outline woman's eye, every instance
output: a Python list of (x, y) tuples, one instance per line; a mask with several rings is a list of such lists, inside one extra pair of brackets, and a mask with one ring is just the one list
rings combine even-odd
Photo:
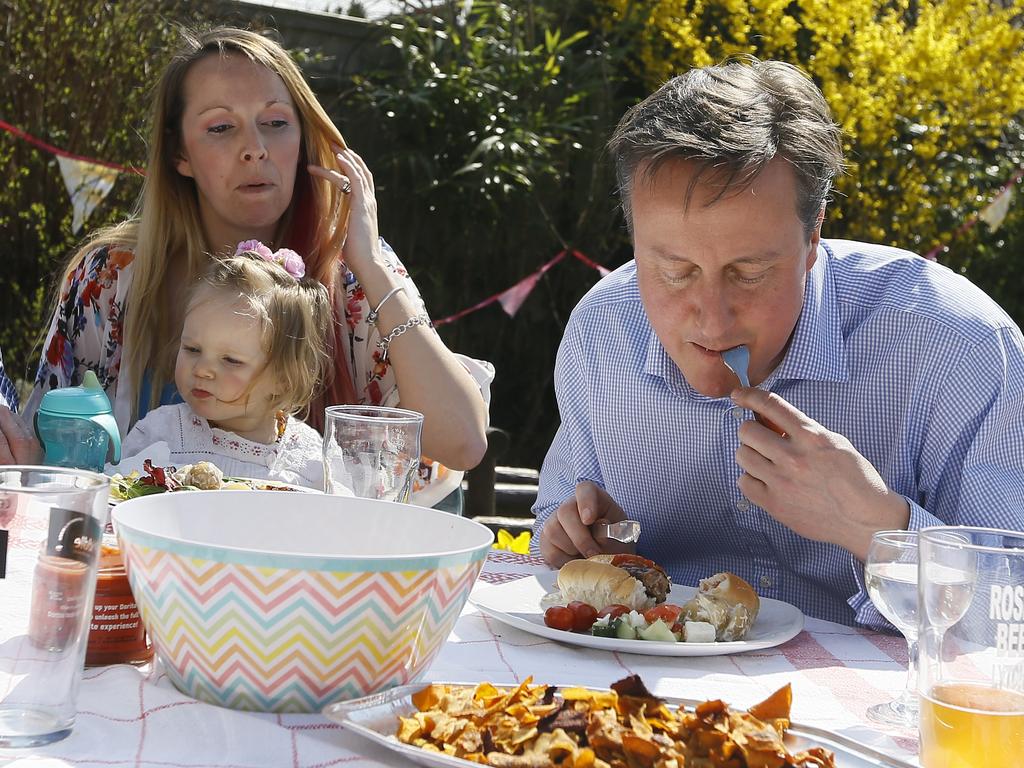
[(224, 357), (224, 362), (230, 365), (235, 365), (235, 366), (244, 364), (239, 360), (234, 358), (228, 357)]
[(199, 349), (193, 346), (186, 345), (182, 345), (182, 350), (190, 354), (195, 354), (199, 352)]
[(221, 134), (225, 132), (232, 127), (228, 124), (218, 124), (208, 128), (208, 133), (217, 134)]
[(288, 121), (283, 119), (275, 119), (275, 120), (266, 121), (265, 125), (276, 129), (283, 128), (289, 125)]

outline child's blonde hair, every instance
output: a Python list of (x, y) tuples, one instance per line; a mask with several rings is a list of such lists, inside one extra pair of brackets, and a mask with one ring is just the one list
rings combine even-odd
[[(260, 324), (262, 335), (261, 342), (268, 359), (262, 375), (270, 371), (279, 382), (274, 401), (268, 405), (292, 414), (304, 411), (323, 385), (329, 360), (327, 353), (327, 333), (332, 317), (329, 295), (324, 285), (311, 276), (296, 279), (281, 265), (252, 252), (245, 252), (230, 258), (215, 259), (205, 273), (190, 291), (186, 312), (204, 300), (206, 291), (211, 290), (230, 295), (243, 303)], [(255, 377), (243, 397), (247, 395), (259, 377)]]

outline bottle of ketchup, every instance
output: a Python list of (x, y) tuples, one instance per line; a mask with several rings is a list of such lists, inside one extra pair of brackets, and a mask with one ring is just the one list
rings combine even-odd
[(123, 560), (115, 536), (111, 533), (105, 533), (103, 541), (97, 575), (96, 588), (85, 661), (86, 667), (120, 663), (141, 664), (149, 662), (153, 656), (153, 650), (149, 642), (131, 591)]

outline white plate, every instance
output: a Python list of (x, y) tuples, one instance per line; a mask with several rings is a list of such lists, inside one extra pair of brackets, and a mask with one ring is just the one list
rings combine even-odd
[[(323, 711), (324, 716), (363, 737), (428, 768), (461, 768), (478, 765), (464, 759), (429, 751), (399, 742), (396, 737), (399, 716), (408, 716), (417, 710), (411, 699), (412, 695), (425, 687), (427, 682), (400, 687), (359, 699), (328, 705)], [(815, 746), (822, 746), (835, 752), (837, 768), (912, 768), (909, 764), (825, 730), (793, 723), (787, 732), (784, 741), (790, 752), (794, 753)], [(669, 705), (692, 707), (698, 702), (690, 699), (664, 698)]]
[[(322, 493), (322, 491), (307, 487), (272, 480), (238, 477), (232, 477), (228, 480), (238, 480), (268, 486), (275, 486), (272, 488), (252, 489), (255, 490), (268, 490), (275, 491), (279, 489), (283, 491), (290, 491), (308, 493)], [(111, 497), (107, 500), (110, 507), (115, 506), (125, 500)], [(179, 493), (180, 491), (174, 492)]]
[[(723, 655), (763, 649), (779, 645), (793, 638), (803, 629), (804, 617), (800, 610), (788, 603), (761, 597), (759, 615), (743, 641), (696, 643), (632, 640), (600, 637), (555, 629), (545, 626), (540, 601), (544, 595), (555, 590), (557, 571), (496, 585), (477, 585), (469, 600), (484, 613), (513, 627), (563, 643), (599, 649), (648, 655), (675, 656), (700, 656)], [(695, 593), (697, 588), (673, 585), (666, 602), (683, 606)]]

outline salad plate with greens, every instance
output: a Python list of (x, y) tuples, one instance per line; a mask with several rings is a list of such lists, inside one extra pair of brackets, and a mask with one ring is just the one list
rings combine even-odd
[(214, 463), (203, 461), (177, 468), (173, 466), (155, 466), (149, 458), (143, 462), (143, 472), (133, 471), (126, 475), (118, 473), (111, 476), (110, 503), (115, 504), (125, 500), (158, 493), (206, 490), (266, 490), (317, 493), (313, 489), (271, 480), (225, 476)]

